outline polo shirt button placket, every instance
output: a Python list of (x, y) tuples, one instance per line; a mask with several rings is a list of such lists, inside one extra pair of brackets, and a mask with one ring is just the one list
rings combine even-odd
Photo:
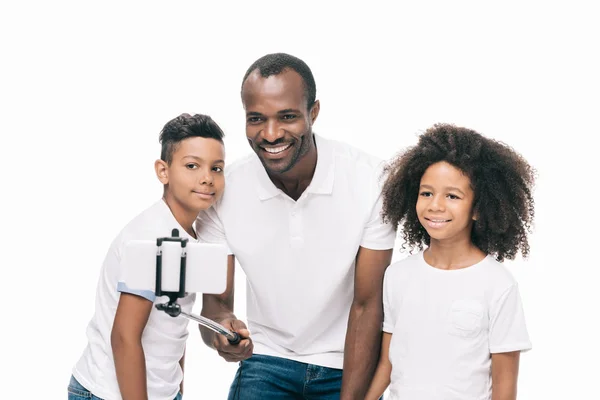
[(290, 241), (292, 248), (299, 248), (303, 246), (304, 241), (302, 237), (302, 222), (298, 211), (294, 207), (290, 214), (291, 218), (290, 223)]

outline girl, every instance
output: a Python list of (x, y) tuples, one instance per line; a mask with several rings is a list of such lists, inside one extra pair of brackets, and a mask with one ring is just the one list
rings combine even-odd
[(405, 249), (420, 251), (387, 268), (384, 283), (384, 319), (381, 357), (366, 399), (378, 399), (390, 384), (390, 399), (415, 400), (501, 400), (516, 399), (519, 353), (531, 348), (517, 283), (501, 262), (505, 259), (513, 259), (519, 251), (525, 258), (529, 251), (527, 238), (534, 215), (533, 187), (534, 171), (524, 159), (508, 146), (485, 137), (472, 130), (445, 124), (438, 124), (426, 131), (415, 146), (400, 154), (386, 170), (389, 174), (383, 189), (383, 217), (396, 226), (402, 224)]

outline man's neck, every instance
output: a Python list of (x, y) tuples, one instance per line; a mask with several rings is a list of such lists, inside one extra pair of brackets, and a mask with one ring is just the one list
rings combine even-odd
[(274, 185), (285, 193), (294, 200), (298, 200), (302, 194), (310, 184), (315, 172), (318, 158), (316, 146), (313, 145), (310, 151), (290, 170), (281, 174), (274, 174), (267, 172)]

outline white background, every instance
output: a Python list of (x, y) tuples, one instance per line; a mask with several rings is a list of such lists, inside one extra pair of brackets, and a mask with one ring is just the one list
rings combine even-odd
[[(600, 80), (598, 12), (589, 4), (572, 0), (561, 2), (420, 2), (416, 5), (377, 2), (222, 2), (142, 2), (24, 1), (0, 5), (0, 157), (3, 174), (0, 202), (2, 298), (0, 398), (65, 398), (70, 371), (86, 344), (85, 327), (93, 312), (94, 291), (101, 262), (112, 239), (130, 219), (158, 199), (163, 191), (153, 172), (153, 162), (159, 155), (158, 133), (165, 122), (183, 112), (210, 114), (226, 132), (227, 163), (251, 151), (245, 140), (243, 110), (238, 93), (246, 67), (265, 53), (284, 51), (304, 59), (314, 72), (322, 111), (313, 130), (327, 137), (343, 140), (388, 159), (404, 146), (414, 144), (417, 134), (436, 122), (451, 122), (469, 127), (514, 146), (538, 169), (536, 220), (530, 259), (506, 263), (520, 283), (534, 349), (522, 357), (519, 390), (521, 399), (562, 399), (597, 398), (598, 363), (600, 330), (597, 326), (599, 304), (597, 230), (599, 221), (597, 147)], [(224, 399), (236, 368), (202, 345), (198, 331), (191, 325), (186, 364), (186, 399)], [(237, 273), (236, 313), (245, 316), (244, 276)]]

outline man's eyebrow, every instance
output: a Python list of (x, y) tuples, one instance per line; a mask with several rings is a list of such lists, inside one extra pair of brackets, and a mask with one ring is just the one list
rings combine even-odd
[(289, 109), (291, 108), (287, 109), (286, 109), (278, 111), (278, 114), (282, 114), (295, 112), (299, 112), (299, 110), (293, 109)]
[(248, 116), (261, 116), (262, 114), (258, 112), (252, 111), (250, 111), (245, 114)]

